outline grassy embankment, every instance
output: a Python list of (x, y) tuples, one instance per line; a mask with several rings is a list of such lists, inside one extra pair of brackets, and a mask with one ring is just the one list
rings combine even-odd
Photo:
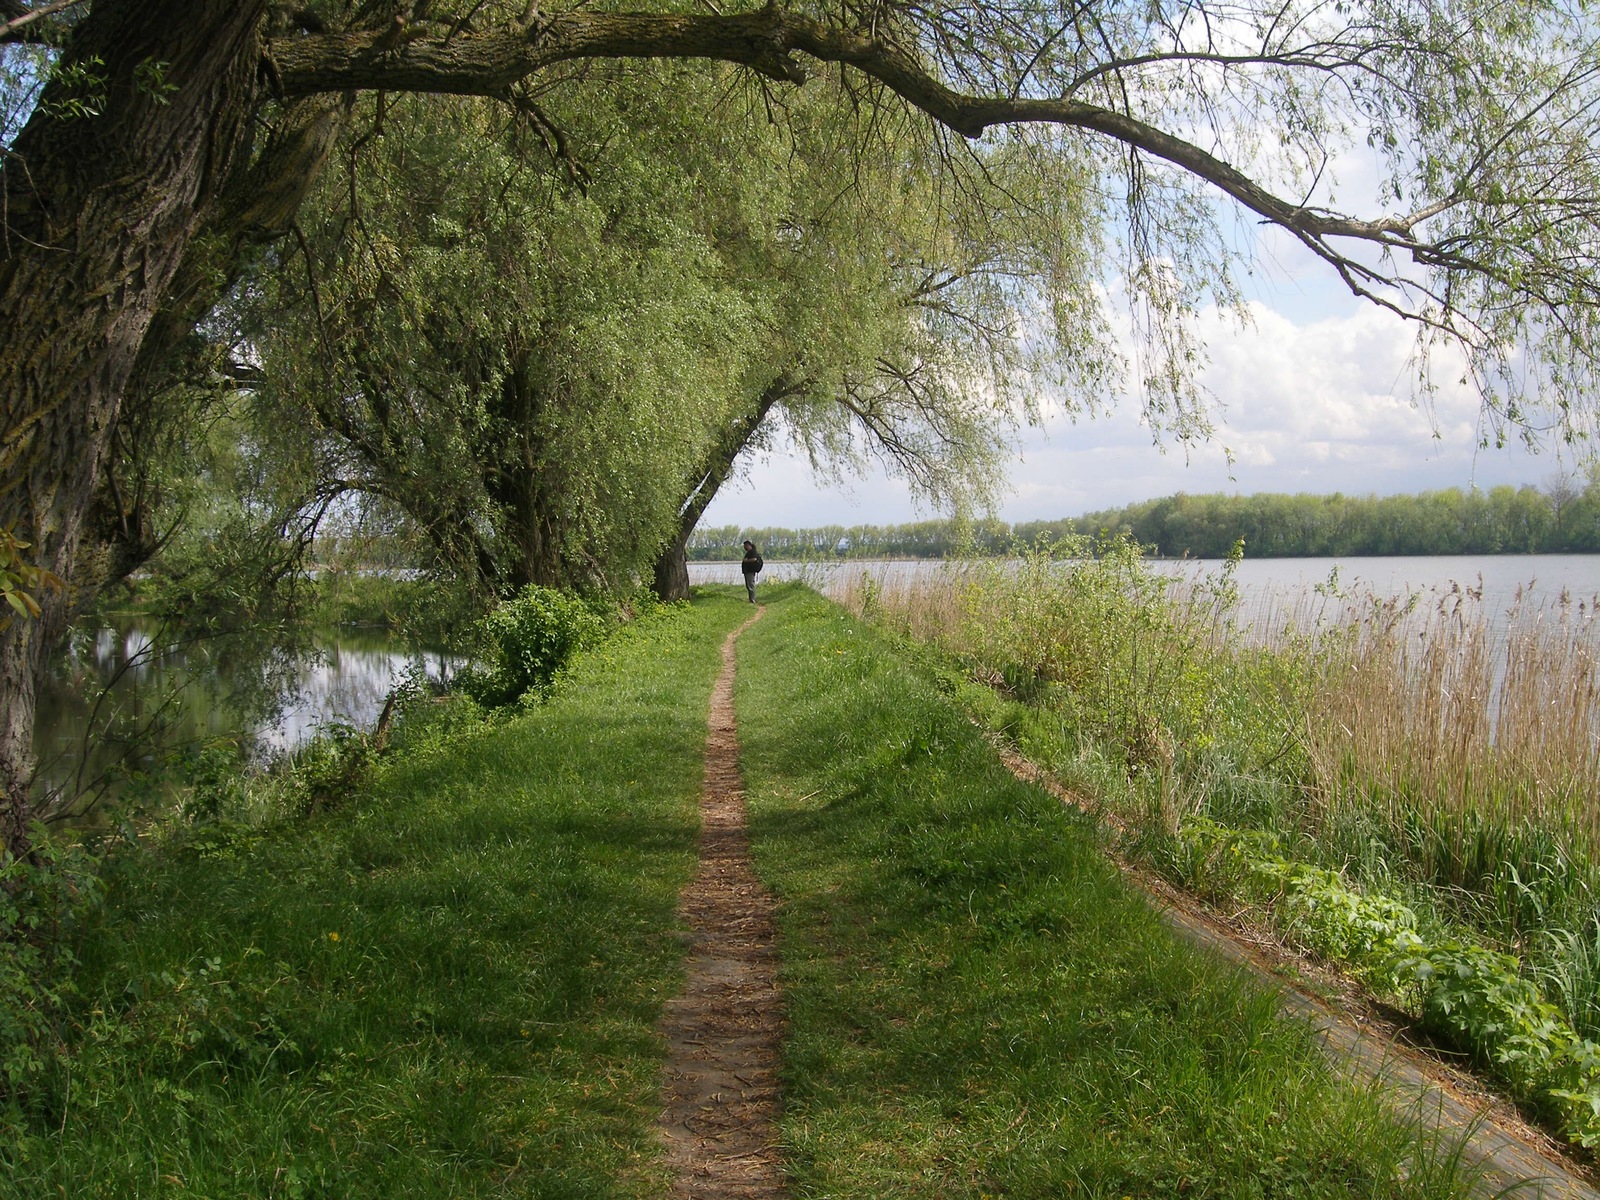
[(692, 870), (707, 700), (723, 636), (747, 611), (728, 601), (668, 616), (615, 639), (584, 660), (551, 703), (507, 723), (449, 728), (451, 706), (427, 706), (396, 734), (400, 752), (359, 795), (332, 795), (320, 814), (287, 816), (259, 796), (173, 832), (169, 847), (120, 855), (106, 902), (78, 942), (77, 992), (59, 1022), (69, 1053), (22, 1092), (22, 1110), (0, 1120), (0, 1194), (34, 1197), (612, 1196), (656, 1194), (645, 1182), (624, 1183), (647, 1141), (660, 1051), (652, 1029), (661, 1002), (681, 981), (681, 947), (672, 935), (676, 894)]
[(1247, 908), (1289, 940), (1346, 966), (1384, 998), (1411, 1010), (1431, 1033), (1470, 1053), (1516, 1097), (1579, 1143), (1600, 1147), (1600, 705), (1600, 666), (1593, 615), (1579, 607), (1518, 614), (1501, 649), (1467, 593), (1445, 597), (1434, 612), (1368, 599), (1321, 629), (1288, 616), (1262, 636), (1234, 628), (1234, 596), (1225, 573), (1185, 595), (1143, 565), (1128, 545), (1078, 546), (1072, 559), (1026, 555), (1017, 569), (997, 563), (951, 568), (942, 578), (886, 587), (867, 580), (853, 586), (844, 603), (937, 652), (955, 670), (968, 705), (1128, 829), (1121, 845), (1198, 892), (1227, 897), (1230, 911)]
[[(547, 704), (503, 723), (452, 722), (452, 706), (426, 706), (397, 731), (398, 751), (359, 790), (297, 815), (247, 797), (171, 832), (167, 846), (122, 856), (105, 905), (74, 943), (82, 963), (59, 1024), (68, 1052), (23, 1090), (0, 1139), (0, 1193), (21, 1196), (661, 1196), (649, 1134), (661, 1048), (651, 1029), (662, 1001), (682, 980), (673, 899), (690, 872), (706, 700), (722, 636), (750, 610), (730, 589), (611, 641), (585, 658)], [(785, 902), (783, 944), (790, 1019), (787, 1126), (798, 1195), (863, 1196), (1423, 1196), (1452, 1194), (1449, 1157), (1421, 1150), (1375, 1098), (1337, 1082), (1303, 1029), (1274, 1019), (1272, 1001), (1171, 936), (1098, 855), (1086, 821), (1005, 775), (964, 715), (883, 638), (798, 587), (768, 589), (769, 616), (746, 635), (739, 700), (758, 863)]]
[(737, 707), (757, 866), (780, 897), (788, 1023), (786, 1132), (799, 1196), (1316, 1196), (1449, 1194), (1447, 1162), (1422, 1154), (1377, 1098), (1334, 1078), (1306, 1029), (1277, 1019), (1273, 999), (1173, 934), (1098, 852), (1091, 822), (1007, 773), (964, 713), (877, 631), (800, 589), (768, 589), (769, 614), (742, 639)]

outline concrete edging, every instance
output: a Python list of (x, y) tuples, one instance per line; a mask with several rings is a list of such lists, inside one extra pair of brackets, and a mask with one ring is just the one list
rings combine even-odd
[[(1541, 1135), (1525, 1126), (1507, 1104), (1473, 1096), (1469, 1089), (1452, 1082), (1453, 1069), (1397, 1038), (1393, 1032), (1340, 1010), (1294, 986), (1253, 955), (1229, 926), (1182, 892), (1114, 858), (1127, 880), (1145, 895), (1176, 933), (1242, 967), (1279, 993), (1284, 1011), (1309, 1022), (1327, 1051), (1361, 1079), (1377, 1082), (1390, 1091), (1397, 1109), (1415, 1116), (1446, 1137), (1463, 1138), (1462, 1154), (1481, 1173), (1474, 1192), (1487, 1197), (1512, 1196), (1541, 1200), (1600, 1200), (1600, 1193), (1561, 1159), (1553, 1144), (1540, 1146)], [(1088, 806), (1037, 766), (1008, 747), (997, 745), (1002, 761), (1017, 778), (1043, 788), (1063, 802), (1087, 812)]]

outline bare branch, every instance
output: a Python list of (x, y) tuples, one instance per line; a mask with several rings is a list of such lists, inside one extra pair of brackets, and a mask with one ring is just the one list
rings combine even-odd
[(88, 0), (51, 0), (53, 1), (27, 11), (20, 15), (0, 23), (0, 42), (10, 42), (28, 40), (16, 36), (28, 25), (45, 17), (54, 15), (85, 4)]

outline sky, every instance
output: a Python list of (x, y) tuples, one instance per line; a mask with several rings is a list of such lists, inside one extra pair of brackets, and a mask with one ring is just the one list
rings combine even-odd
[[(1055, 415), (1039, 428), (1024, 430), (1008, 473), (1010, 486), (994, 514), (1009, 522), (1070, 517), (1175, 493), (1299, 492), (1391, 495), (1454, 487), (1541, 484), (1582, 465), (1550, 448), (1534, 455), (1520, 446), (1480, 448), (1480, 403), (1451, 370), (1438, 372), (1431, 411), (1413, 404), (1413, 326), (1346, 291), (1330, 269), (1274, 230), (1261, 236), (1256, 268), (1245, 289), (1252, 319), (1246, 328), (1210, 309), (1201, 319), (1210, 361), (1200, 377), (1219, 405), (1216, 437), (1200, 445), (1157, 444), (1139, 419), (1137, 398), (1124, 396), (1107, 415), (1074, 421)], [(781, 449), (741, 464), (744, 473), (726, 484), (701, 521), (703, 527), (737, 525), (746, 528), (902, 523), (945, 514), (916, 507), (905, 485), (879, 472), (841, 485), (814, 479), (801, 454)]]

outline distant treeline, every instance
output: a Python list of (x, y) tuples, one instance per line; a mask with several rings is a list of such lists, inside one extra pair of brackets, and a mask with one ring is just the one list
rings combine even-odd
[(933, 520), (897, 525), (824, 526), (801, 530), (778, 528), (744, 529), (734, 526), (696, 530), (688, 544), (689, 559), (699, 561), (738, 560), (743, 538), (753, 539), (767, 558), (943, 558), (955, 552), (1002, 553), (1017, 545), (1074, 535), (1127, 534), (1153, 553), (1166, 557), (1221, 558), (1243, 537), (1247, 558), (1580, 552), (1600, 554), (1600, 477), (1586, 484), (1556, 481), (1543, 488), (1502, 486), (1483, 491), (1454, 489), (1388, 497), (1331, 495), (1176, 495), (1074, 518), (1026, 522)]

